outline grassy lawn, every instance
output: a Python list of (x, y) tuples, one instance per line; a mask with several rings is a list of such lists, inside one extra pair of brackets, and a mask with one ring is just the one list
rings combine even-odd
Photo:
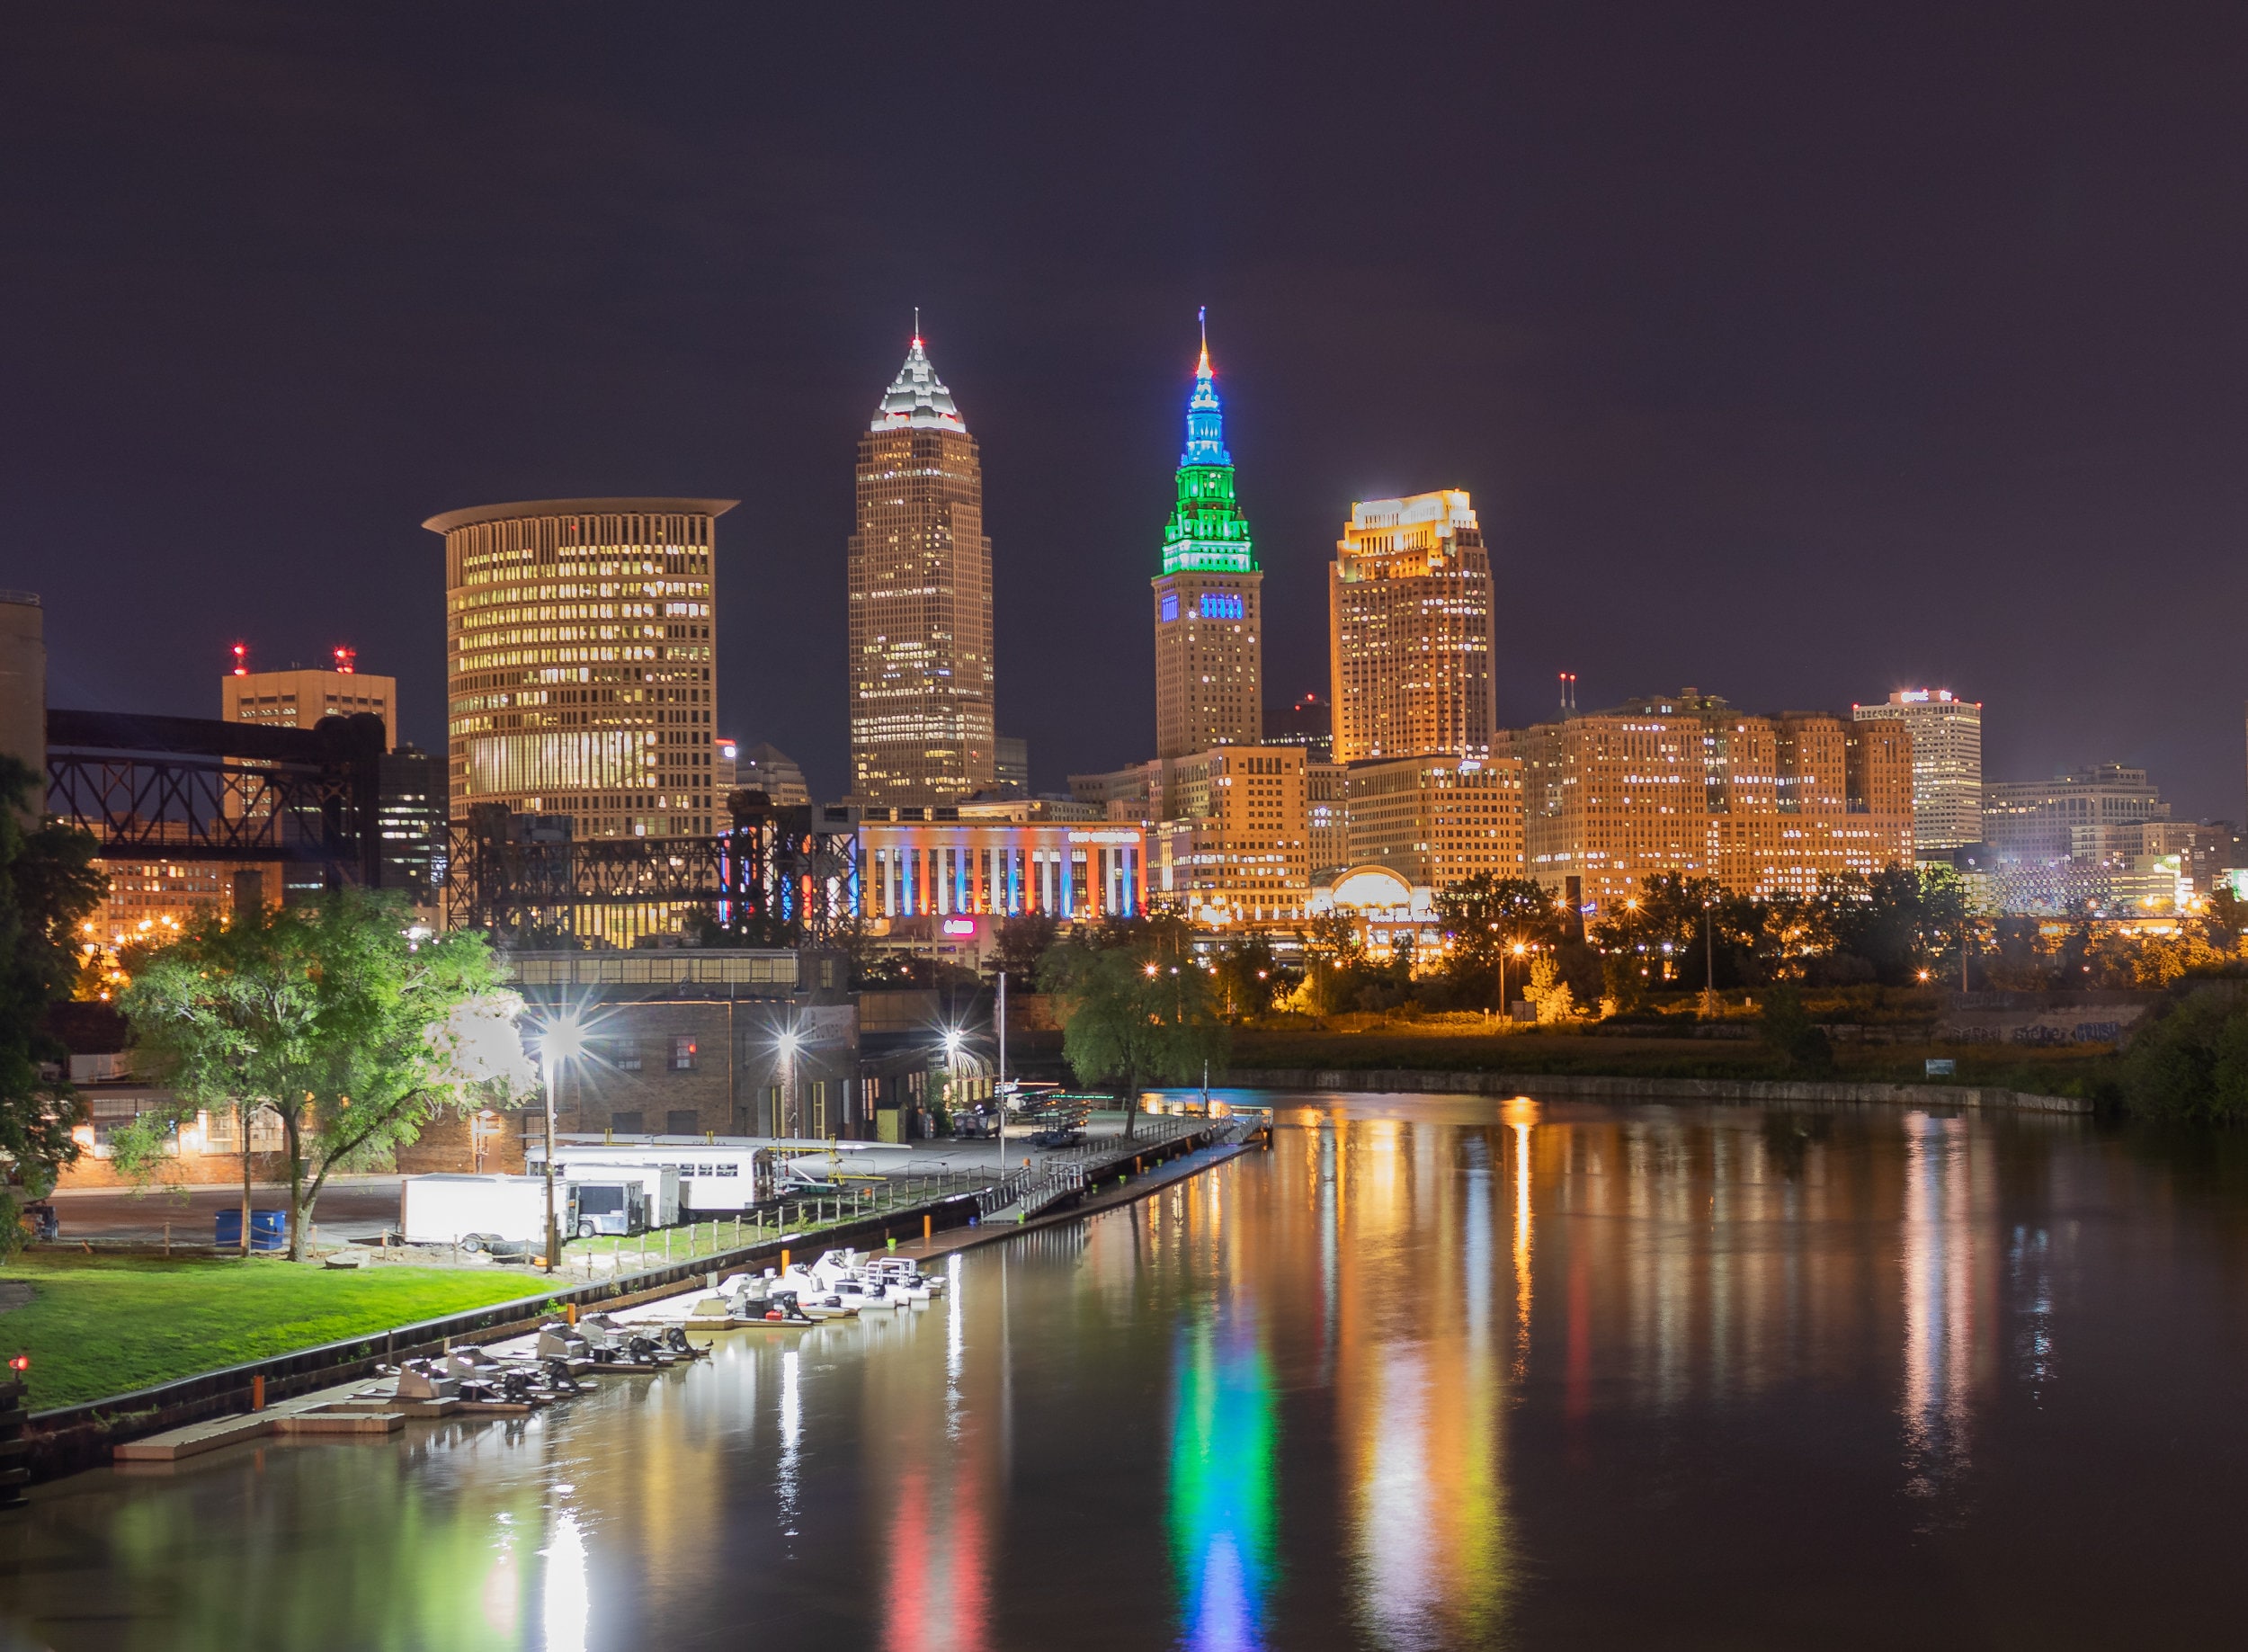
[(346, 1273), (279, 1260), (165, 1259), (58, 1252), (31, 1254), (0, 1267), (0, 1283), (29, 1283), (33, 1301), (0, 1314), (0, 1358), (30, 1353), (29, 1404), (40, 1408), (122, 1392), (208, 1370), (526, 1296), (544, 1296), (543, 1281), (520, 1269), (461, 1271), (386, 1267)]

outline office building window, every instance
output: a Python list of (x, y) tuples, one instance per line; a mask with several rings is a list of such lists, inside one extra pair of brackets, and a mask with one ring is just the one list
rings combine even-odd
[(675, 1110), (666, 1112), (665, 1133), (669, 1135), (693, 1135), (700, 1133), (700, 1113), (693, 1109)]
[(638, 1110), (613, 1112), (610, 1122), (610, 1130), (614, 1134), (635, 1135), (642, 1133), (644, 1129), (643, 1113)]
[(697, 1042), (691, 1036), (674, 1035), (670, 1041), (670, 1069), (675, 1071), (691, 1071), (696, 1067)]

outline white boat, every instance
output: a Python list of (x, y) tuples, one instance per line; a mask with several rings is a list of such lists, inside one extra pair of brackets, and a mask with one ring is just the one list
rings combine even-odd
[(814, 1318), (829, 1318), (856, 1315), (865, 1304), (862, 1292), (843, 1293), (800, 1264), (795, 1264), (779, 1275), (770, 1288), (795, 1291), (803, 1312)]
[(947, 1282), (943, 1276), (923, 1274), (913, 1258), (877, 1255), (866, 1259), (861, 1270), (861, 1276), (870, 1280), (879, 1280), (892, 1290), (904, 1290), (912, 1299), (924, 1301), (941, 1294)]
[(852, 1263), (855, 1253), (832, 1249), (820, 1256), (812, 1268), (813, 1276), (846, 1302), (855, 1301), (862, 1309), (894, 1308), (904, 1306), (910, 1299), (902, 1292), (892, 1292), (882, 1281), (867, 1279)]

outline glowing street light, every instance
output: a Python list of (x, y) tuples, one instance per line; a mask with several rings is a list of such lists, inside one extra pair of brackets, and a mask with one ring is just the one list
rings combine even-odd
[(776, 1136), (788, 1137), (792, 1133), (796, 1112), (794, 1089), (795, 1059), (800, 1042), (799, 1034), (793, 1027), (780, 1031), (776, 1040), (781, 1067), (781, 1116), (772, 1122)]

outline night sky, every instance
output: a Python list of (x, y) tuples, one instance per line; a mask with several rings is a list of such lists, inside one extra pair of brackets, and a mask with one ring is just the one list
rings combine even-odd
[(424, 516), (495, 500), (634, 493), (740, 496), (719, 527), (721, 728), (781, 746), (831, 794), (846, 780), (843, 590), (855, 444), (922, 309), (932, 355), (982, 446), (997, 591), (999, 728), (1030, 739), (1037, 783), (1153, 755), (1149, 580), (1171, 498), (1199, 305), (1207, 304), (1234, 456), (1266, 573), (1268, 703), (1326, 686), (1325, 566), (1351, 500), (1450, 486), (1471, 489), (1498, 571), (1501, 719), (1533, 720), (1571, 669), (1586, 708), (1690, 683), (1754, 709), (1836, 708), (1926, 683), (1984, 700), (1991, 779), (2108, 758), (2148, 765), (2182, 817), (2243, 815), (2243, 529), (2248, 512), (2248, 13), (2237, 6), (1468, 6), (1441, 11), (1224, 7), (1029, 7), (461, 4), (10, 6), (0, 82), (0, 583), (44, 594), (55, 704), (214, 715), (227, 647), (245, 638), (258, 665), (318, 663), (337, 642), (400, 678), (406, 736), (442, 743), (442, 560)]

